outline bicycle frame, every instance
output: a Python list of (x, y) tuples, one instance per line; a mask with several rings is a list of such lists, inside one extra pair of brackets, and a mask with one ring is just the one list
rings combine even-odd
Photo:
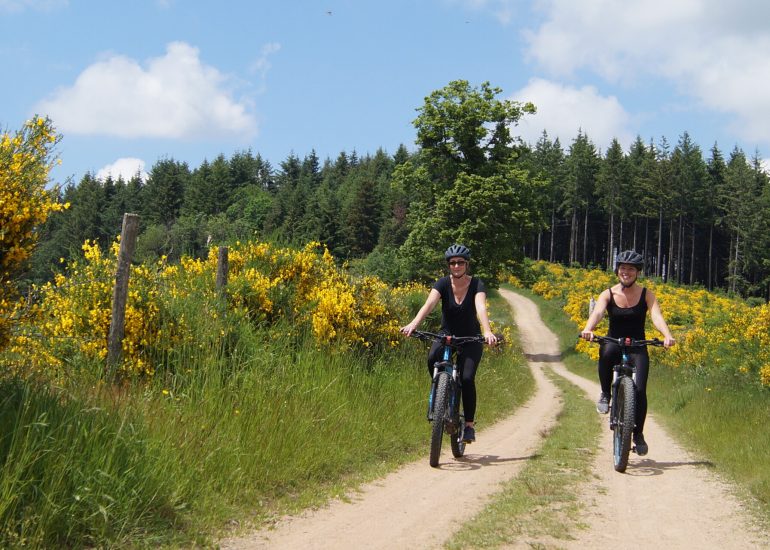
[(613, 379), (611, 389), (610, 428), (613, 432), (613, 457), (615, 470), (622, 473), (627, 467), (629, 453), (632, 449), (631, 444), (632, 434), (636, 426), (636, 366), (630, 356), (630, 349), (651, 345), (662, 346), (663, 342), (658, 339), (648, 340), (637, 340), (630, 338), (613, 338), (605, 336), (594, 335), (594, 341), (602, 344), (611, 343), (620, 347), (621, 355), (621, 361), (613, 367)]
[(417, 331), (413, 331), (412, 336), (428, 341), (438, 342), (442, 345), (441, 360), (434, 363), (428, 405), (428, 419), (431, 424), (431, 443), (429, 463), (433, 467), (438, 467), (441, 449), (443, 433), (449, 433), (452, 453), (456, 459), (463, 456), (466, 443), (464, 439), (465, 419), (461, 407), (462, 376), (461, 372), (462, 366), (457, 364), (457, 354), (460, 346), (473, 342), (484, 343), (484, 336), (461, 337)]
[[(628, 350), (632, 346), (621, 345), (621, 362), (613, 366), (613, 380), (611, 388), (611, 400), (610, 429), (614, 430), (618, 423), (618, 416), (616, 407), (618, 402), (617, 398), (618, 390), (623, 377), (629, 377), (632, 381), (634, 389), (636, 386), (636, 366), (630, 358), (628, 354)], [(634, 424), (633, 428), (637, 427)]]

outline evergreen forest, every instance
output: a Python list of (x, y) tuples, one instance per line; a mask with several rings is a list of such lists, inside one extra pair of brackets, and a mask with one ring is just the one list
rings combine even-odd
[(675, 144), (639, 136), (626, 151), (616, 138), (603, 151), (580, 129), (569, 144), (544, 134), (532, 145), (516, 137), (516, 124), (523, 116), (537, 116), (535, 105), (500, 99), (501, 90), (485, 82), (478, 87), (459, 79), (426, 97), (413, 122), (417, 139), (412, 150), (403, 145), (391, 154), (381, 149), (372, 154), (343, 151), (335, 158), (320, 159), (314, 150), (301, 157), (292, 152), (276, 166), (252, 150), (223, 154), (194, 167), (169, 157), (156, 161), (145, 178), (99, 180), (91, 173), (57, 191), (70, 208), (52, 214), (40, 231), (39, 242), (25, 277), (28, 282), (45, 282), (81, 253), (83, 242), (91, 239), (106, 248), (119, 235), (124, 212), (138, 213), (142, 224), (135, 261), (146, 262), (165, 256), (172, 262), (184, 255), (203, 257), (209, 245), (257, 239), (287, 246), (301, 246), (314, 241), (325, 245), (336, 259), (353, 270), (375, 274), (390, 283), (433, 278), (441, 267), (442, 251), (453, 242), (463, 242), (474, 251), (474, 271), (495, 286), (503, 268), (524, 258), (542, 259), (567, 265), (611, 269), (615, 253), (630, 247), (645, 254), (647, 275), (674, 282), (717, 289), (763, 302), (770, 299), (770, 181), (757, 152), (750, 156), (737, 147), (726, 153), (716, 143), (704, 151), (685, 130)]

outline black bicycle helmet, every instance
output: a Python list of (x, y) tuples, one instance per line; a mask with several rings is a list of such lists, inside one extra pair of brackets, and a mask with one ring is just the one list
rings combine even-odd
[(627, 250), (619, 253), (616, 257), (614, 271), (616, 275), (618, 272), (618, 268), (620, 264), (629, 264), (634, 266), (641, 271), (644, 266), (644, 259), (642, 255), (633, 250)]
[(463, 257), (466, 261), (470, 261), (471, 253), (469, 249), (465, 246), (460, 244), (452, 244), (445, 252), (445, 260), (449, 261), (450, 258), (457, 257)]

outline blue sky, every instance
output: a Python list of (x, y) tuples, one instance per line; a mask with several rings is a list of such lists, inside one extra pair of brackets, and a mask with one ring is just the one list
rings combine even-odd
[(380, 147), (393, 154), (401, 143), (413, 150), (415, 133), (412, 123), (426, 95), (455, 79), (467, 79), (474, 87), (485, 81), (503, 89), (501, 98), (534, 102), (539, 112), (521, 122), (517, 133), (533, 144), (544, 129), (567, 148), (581, 128), (602, 152), (615, 136), (626, 148), (637, 135), (658, 142), (663, 135), (673, 146), (685, 130), (706, 154), (715, 142), (726, 156), (737, 145), (750, 156), (770, 157), (770, 3), (761, 0), (625, 0), (384, 0), (221, 0), (217, 2), (192, 0), (0, 0), (0, 128), (13, 131), (34, 114), (49, 115), (63, 138), (57, 152), (63, 163), (52, 174), (53, 181), (78, 180), (87, 172), (129, 176), (169, 157), (196, 168), (204, 160), (251, 149), (277, 167), (291, 152), (303, 158), (314, 149), (322, 160), (344, 152), (373, 153)]

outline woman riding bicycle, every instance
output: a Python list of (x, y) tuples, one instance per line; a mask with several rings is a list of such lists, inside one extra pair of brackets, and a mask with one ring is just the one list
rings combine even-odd
[[(593, 330), (601, 320), (606, 310), (609, 318), (609, 327), (608, 336), (615, 338), (624, 338), (628, 337), (638, 340), (645, 340), (645, 327), (646, 313), (649, 311), (653, 325), (664, 337), (664, 346), (668, 348), (674, 345), (675, 341), (662, 315), (659, 304), (653, 292), (637, 284), (637, 279), (644, 265), (644, 260), (642, 255), (632, 250), (628, 250), (617, 254), (615, 264), (615, 273), (618, 277), (619, 283), (601, 293), (580, 336), (590, 342), (593, 338)], [(639, 347), (629, 354), (636, 367), (637, 406), (636, 411), (636, 425), (633, 438), (639, 455), (645, 455), (648, 451), (648, 446), (644, 438), (643, 433), (647, 410), (647, 400), (646, 389), (649, 367), (649, 357), (646, 347)], [(613, 344), (601, 344), (598, 365), (598, 373), (601, 386), (601, 393), (596, 407), (598, 413), (605, 414), (609, 411), (613, 366), (621, 361), (620, 346)]]
[[(433, 310), (440, 300), (442, 304), (441, 330), (447, 334), (455, 336), (474, 336), (480, 334), (482, 326), (485, 340), (489, 345), (493, 345), (498, 341), (491, 329), (486, 307), (486, 292), (484, 284), (481, 280), (469, 274), (470, 250), (463, 245), (454, 244), (444, 251), (450, 274), (435, 282), (424, 304), (410, 323), (402, 328), (401, 332), (409, 336)], [(474, 421), (476, 405), (475, 375), (483, 352), (483, 345), (473, 343), (463, 346), (458, 355), (458, 364), (462, 369), (462, 398), (466, 424), (463, 440), (469, 443), (475, 441)], [(428, 355), (428, 372), (432, 376), (434, 363), (441, 360), (442, 344), (434, 342)]]

